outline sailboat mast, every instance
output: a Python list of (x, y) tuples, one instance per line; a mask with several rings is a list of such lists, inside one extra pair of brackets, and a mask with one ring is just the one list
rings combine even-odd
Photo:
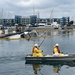
[(3, 24), (3, 10), (2, 8), (1, 15), (1, 24)]
[(35, 15), (35, 9), (33, 4), (33, 15)]
[(39, 25), (40, 19), (39, 14), (39, 10), (38, 12), (37, 19)]
[(54, 9), (52, 9), (50, 16), (50, 23), (53, 23), (53, 13)]

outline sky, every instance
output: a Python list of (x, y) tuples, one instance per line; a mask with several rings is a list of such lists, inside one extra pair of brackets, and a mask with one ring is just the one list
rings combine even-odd
[(10, 18), (14, 18), (15, 15), (18, 15), (27, 17), (34, 14), (37, 15), (38, 15), (39, 12), (39, 17), (42, 18), (57, 18), (66, 17), (70, 17), (71, 20), (75, 20), (75, 0), (0, 0), (0, 17), (3, 18), (1, 17), (8, 18), (6, 17)]

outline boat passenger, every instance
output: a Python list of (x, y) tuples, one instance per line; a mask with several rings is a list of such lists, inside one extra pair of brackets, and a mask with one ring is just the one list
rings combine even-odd
[(35, 57), (43, 57), (42, 50), (40, 50), (38, 44), (35, 44), (32, 50), (32, 56)]
[(60, 53), (59, 44), (57, 44), (54, 46), (53, 55), (60, 56), (64, 55), (63, 54), (61, 51)]

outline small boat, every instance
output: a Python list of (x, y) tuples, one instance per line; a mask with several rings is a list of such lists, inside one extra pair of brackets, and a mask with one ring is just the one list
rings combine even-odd
[(34, 30), (30, 32), (25, 32), (21, 34), (21, 38), (25, 38), (32, 37), (37, 37), (38, 35), (38, 33)]
[(6, 38), (11, 39), (15, 39), (18, 38), (16, 39), (20, 38), (20, 34), (15, 34), (17, 35), (13, 35)]
[(58, 64), (64, 62), (62, 63), (67, 62), (75, 62), (75, 54), (65, 54), (62, 56), (56, 56), (52, 54), (50, 55), (46, 55), (42, 57), (34, 57), (30, 54), (28, 54), (25, 58), (26, 62), (24, 63), (29, 64), (54, 64), (54, 63)]

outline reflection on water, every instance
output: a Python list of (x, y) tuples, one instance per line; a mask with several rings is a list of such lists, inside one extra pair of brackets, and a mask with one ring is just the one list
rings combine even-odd
[(61, 65), (53, 65), (53, 70), (55, 73), (59, 73), (60, 69), (61, 69)]
[[(34, 74), (36, 74), (41, 73), (39, 74), (44, 75), (42, 71), (41, 72), (41, 68), (42, 68), (46, 65), (42, 64), (44, 65), (38, 64), (32, 64), (32, 66)], [(58, 73), (59, 74), (61, 67), (62, 67), (60, 63), (59, 65), (53, 65), (52, 64), (54, 73)], [(51, 66), (50, 64), (49, 66)]]
[[(37, 39), (39, 35), (39, 37), (42, 36), (40, 37), (44, 37), (51, 36), (49, 37), (60, 36), (68, 36), (69, 38), (69, 35), (73, 35), (74, 31), (73, 29), (68, 29), (70, 30), (58, 30), (50, 31), (38, 32), (38, 36), (36, 36)], [(34, 38), (30, 37), (30, 38), (27, 39), (29, 40), (34, 40), (35, 36)]]
[(38, 64), (37, 65), (35, 64), (32, 65), (34, 73), (35, 74), (39, 73), (37, 72), (39, 71), (41, 73), (40, 71), (43, 66)]
[[(37, 75), (41, 74), (39, 75), (44, 75), (43, 71), (42, 72), (43, 68), (46, 69), (44, 66), (50, 66), (51, 70), (53, 67), (53, 72), (59, 74), (60, 74), (61, 71), (63, 66), (66, 66), (66, 69), (69, 69), (69, 67), (75, 67), (75, 62), (63, 62), (65, 63), (55, 64), (57, 63), (53, 64), (55, 63), (51, 64), (31, 64), (34, 74), (39, 74)], [(45, 73), (47, 71), (45, 70), (44, 70)], [(51, 68), (51, 66), (52, 66), (52, 67)]]

